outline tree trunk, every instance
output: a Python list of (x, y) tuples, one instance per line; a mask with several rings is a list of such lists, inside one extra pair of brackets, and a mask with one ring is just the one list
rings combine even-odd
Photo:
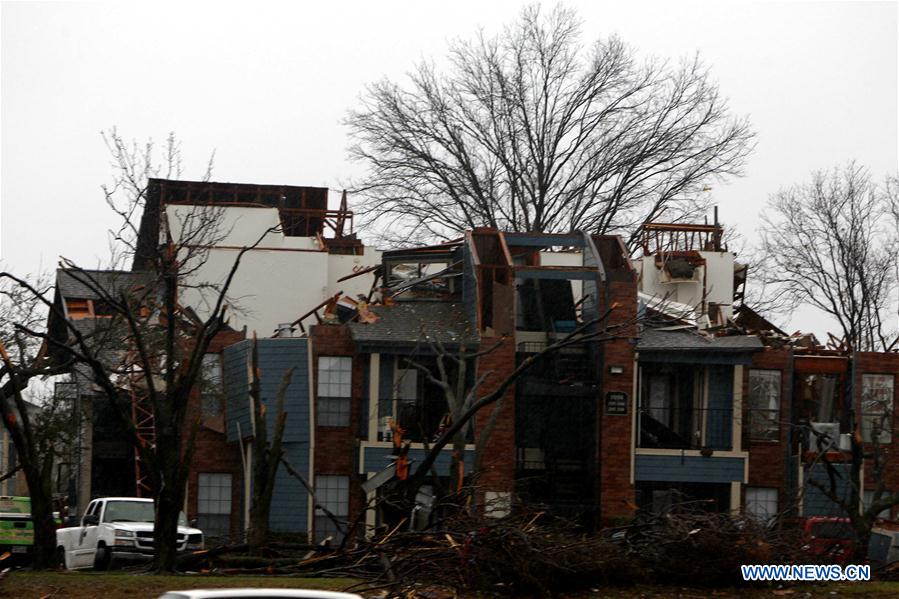
[(185, 481), (183, 477), (179, 442), (165, 443), (163, 439), (158, 439), (157, 450), (161, 466), (160, 478), (162, 484), (155, 494), (156, 502), (156, 516), (154, 526), (155, 554), (155, 570), (165, 572), (175, 571), (177, 551), (178, 518), (183, 506)]
[(464, 460), (466, 441), (466, 430), (462, 429), (454, 435), (452, 445), (453, 449), (451, 467), (451, 494), (457, 491), (463, 486), (465, 474), (464, 467)]
[(55, 568), (56, 564), (55, 556), (56, 552), (56, 529), (53, 517), (52, 495), (50, 481), (51, 468), (41, 468), (38, 464), (30, 463), (23, 466), (31, 500), (31, 513), (33, 521), (33, 528), (34, 540), (32, 562), (32, 568), (38, 570)]
[(253, 504), (250, 510), (250, 518), (251, 526), (248, 532), (248, 544), (251, 550), (255, 550), (264, 545), (268, 537), (269, 529), (269, 517), (271, 498), (271, 494), (266, 498), (257, 498), (254, 490), (254, 495)]

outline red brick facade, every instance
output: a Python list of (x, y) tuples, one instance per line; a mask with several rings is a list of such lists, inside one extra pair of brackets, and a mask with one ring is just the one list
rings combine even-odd
[[(792, 500), (788, 493), (786, 476), (788, 467), (796, 467), (790, 465), (788, 446), (790, 438), (790, 401), (792, 385), (792, 349), (765, 348), (762, 352), (753, 353), (752, 364), (743, 369), (742, 389), (743, 405), (743, 449), (749, 451), (748, 486), (778, 488), (778, 505), (785, 506)], [(749, 433), (749, 415), (750, 409), (749, 386), (750, 369), (774, 370), (780, 373), (781, 383), (780, 395), (779, 432), (779, 440), (763, 440), (753, 439)], [(745, 488), (743, 500), (745, 506)]]
[[(232, 482), (230, 531), (232, 535), (238, 534), (242, 528), (241, 509), (241, 497), (243, 477), (239, 444), (226, 443), (225, 424), (225, 416), (204, 417), (202, 413), (200, 393), (195, 391), (191, 399), (186, 420), (189, 426), (199, 420), (199, 427), (196, 434), (194, 451), (188, 479), (187, 504), (187, 515), (190, 520), (198, 517), (198, 481), (200, 473), (219, 474), (230, 474)], [(208, 354), (220, 354), (224, 348), (244, 339), (244, 333), (240, 331), (223, 331), (214, 338), (208, 349)]]
[[(899, 442), (896, 413), (899, 382), (899, 354), (859, 352), (854, 355), (854, 366), (850, 357), (830, 353), (794, 355), (791, 349), (766, 348), (753, 356), (752, 365), (744, 371), (744, 423), (748, 417), (749, 405), (748, 377), (750, 368), (777, 370), (781, 372), (781, 424), (779, 441), (754, 440), (749, 437), (748, 426), (744, 426), (744, 446), (749, 452), (748, 486), (779, 488), (779, 505), (784, 509), (796, 504), (795, 490), (790, 490), (787, 477), (789, 469), (798, 469), (797, 456), (801, 450), (797, 434), (791, 443), (790, 434), (800, 423), (800, 399), (794, 396), (794, 386), (804, 375), (831, 374), (840, 376), (840, 396), (848, 380), (849, 372), (854, 368), (853, 395), (856, 422), (861, 423), (863, 375), (868, 374), (885, 374), (894, 376), (893, 435), (892, 443), (881, 449), (881, 455), (891, 463), (895, 462), (895, 455)], [(884, 477), (887, 491), (899, 490), (899, 468), (894, 464), (886, 468)], [(873, 461), (869, 458), (865, 464), (864, 489), (869, 490), (874, 488)], [(844, 460), (845, 456), (833, 451), (831, 458), (836, 461)], [(803, 456), (804, 464), (814, 459), (814, 454)], [(873, 448), (866, 442), (866, 453), (870, 454)]]
[[(499, 413), (485, 447), (481, 451), (482, 456), (478, 478), (478, 485), (485, 491), (512, 492), (514, 487), (516, 448), (515, 439), (515, 387), (513, 383), (503, 395)], [(478, 376), (489, 373), (481, 388), (481, 397), (497, 389), (500, 384), (509, 377), (516, 367), (516, 349), (514, 339), (505, 338), (495, 350), (478, 359)], [(494, 404), (483, 409), (476, 415), (475, 430), (478, 436), (484, 429), (498, 404)], [(481, 340), (481, 348), (490, 348), (500, 340), (493, 338), (485, 338)]]
[[(634, 486), (631, 482), (631, 466), (634, 442), (632, 437), (633, 421), (632, 415), (637, 406), (633, 384), (635, 373), (634, 344), (636, 313), (636, 282), (613, 281), (609, 283), (609, 299), (614, 307), (610, 312), (609, 325), (616, 328), (615, 339), (603, 342), (603, 354), (602, 393), (598, 400), (599, 430), (599, 490), (601, 523), (606, 524), (632, 516), (636, 508), (634, 493)], [(605, 415), (605, 396), (611, 392), (623, 392), (629, 399), (629, 408), (626, 415)], [(611, 367), (621, 368), (623, 372), (612, 374)]]
[[(856, 410), (856, 421), (861, 422), (863, 379), (863, 374), (884, 374), (893, 376), (893, 404), (892, 441), (887, 445), (881, 445), (880, 454), (887, 464), (884, 474), (885, 489), (890, 492), (899, 492), (899, 431), (897, 427), (899, 420), (896, 416), (896, 411), (899, 406), (899, 353), (886, 354), (882, 353), (858, 352), (855, 356), (855, 364), (854, 391)], [(864, 488), (873, 490), (875, 484), (873, 460), (868, 459), (865, 464), (865, 475)], [(870, 444), (866, 444), (866, 454), (874, 450)]]
[(313, 400), (317, 399), (318, 377), (318, 357), (323, 356), (342, 356), (353, 357), (352, 394), (350, 425), (346, 427), (333, 427), (314, 425), (313, 470), (315, 475), (339, 475), (348, 476), (350, 481), (349, 508), (349, 517), (351, 521), (364, 509), (366, 497), (360, 486), (362, 481), (357, 473), (358, 435), (363, 423), (367, 422), (368, 415), (363, 413), (363, 399), (367, 396), (368, 390), (364, 388), (363, 383), (368, 362), (357, 353), (347, 327), (334, 325), (318, 325), (310, 328), (310, 345), (312, 352), (312, 378), (314, 395)]

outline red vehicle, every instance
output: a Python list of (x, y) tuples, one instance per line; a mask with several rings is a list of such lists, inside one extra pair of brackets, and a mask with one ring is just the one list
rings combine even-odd
[(854, 554), (856, 546), (856, 534), (848, 518), (830, 517), (808, 517), (803, 523), (802, 527), (804, 542), (803, 549), (823, 563), (839, 564), (844, 566), (849, 563)]

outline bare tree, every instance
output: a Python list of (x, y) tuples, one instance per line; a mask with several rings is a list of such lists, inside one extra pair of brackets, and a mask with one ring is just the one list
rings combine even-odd
[[(770, 211), (763, 215), (762, 242), (763, 264), (762, 277), (771, 292), (783, 300), (788, 311), (804, 304), (816, 308), (834, 318), (840, 327), (842, 348), (853, 362), (855, 351), (888, 351), (896, 346), (899, 339), (888, 318), (899, 288), (897, 260), (899, 253), (899, 222), (896, 218), (895, 183), (889, 178), (884, 186), (876, 185), (868, 171), (853, 161), (843, 167), (814, 172), (809, 182), (781, 190), (770, 201)], [(855, 371), (853, 367), (843, 389), (844, 405), (852, 407), (849, 412), (850, 445), (842, 461), (846, 468), (841, 469), (828, 456), (828, 451), (838, 451), (833, 445), (823, 447), (821, 435), (810, 429), (818, 459), (827, 474), (827, 481), (809, 480), (808, 484), (816, 488), (843, 510), (855, 529), (858, 539), (858, 557), (864, 554), (872, 525), (881, 511), (899, 504), (899, 495), (886, 492), (884, 475), (889, 461), (889, 454), (881, 444), (881, 432), (892, 433), (886, 419), (892, 419), (892, 407), (877, 408), (878, 398), (861, 397), (865, 413), (884, 415), (880, 422), (859, 420), (855, 407)], [(861, 477), (867, 461), (876, 484), (870, 505), (862, 505)], [(838, 491), (844, 486), (850, 490), (848, 498)]]
[[(19, 464), (24, 474), (29, 491), (34, 529), (33, 567), (37, 569), (52, 567), (55, 563), (56, 536), (53, 515), (52, 477), (54, 465), (59, 462), (60, 452), (64, 451), (68, 431), (68, 413), (61, 399), (53, 396), (46, 397), (29, 384), (35, 380), (63, 372), (68, 368), (68, 364), (54, 364), (49, 358), (47, 348), (38, 338), (24, 333), (16, 324), (40, 330), (46, 324), (46, 309), (40, 301), (24, 289), (7, 281), (0, 281), (0, 415), (16, 449)], [(49, 287), (47, 277), (38, 277), (31, 283), (35, 288), (45, 289)], [(28, 402), (24, 396), (30, 391), (32, 399), (37, 398), (36, 402)]]
[[(202, 359), (214, 338), (226, 328), (231, 303), (227, 292), (245, 253), (272, 231), (264, 231), (257, 242), (238, 251), (220, 281), (203, 281), (197, 274), (208, 258), (210, 249), (228, 233), (222, 225), (222, 208), (199, 201), (178, 207), (161, 220), (162, 230), (141, 236), (140, 219), (147, 206), (147, 177), (161, 172), (177, 176), (181, 162), (179, 146), (173, 135), (166, 142), (162, 167), (154, 167), (154, 144), (126, 143), (114, 129), (106, 134), (115, 167), (114, 184), (104, 188), (107, 204), (121, 218), (120, 228), (111, 232), (114, 264), (131, 258), (135, 271), (108, 275), (109, 271), (93, 271), (64, 260), (68, 275), (92, 292), (104, 308), (104, 320), (98, 328), (109, 343), (97, 344), (96, 333), (85, 334), (41, 290), (8, 272), (1, 275), (40, 300), (64, 330), (62, 337), (17, 322), (16, 329), (40, 339), (52, 349), (76, 363), (106, 399), (144, 466), (155, 503), (156, 568), (167, 572), (175, 567), (178, 516), (182, 507), (198, 423), (187, 419), (189, 404), (201, 384)], [(153, 416), (152, 438), (139, 431), (126, 406), (139, 401)], [(193, 292), (204, 301), (202, 313), (182, 303), (186, 293)], [(110, 276), (124, 280), (112, 281)]]
[(368, 167), (368, 175), (358, 184), (363, 206), (375, 220), (389, 222), (391, 235), (401, 241), (453, 237), (467, 229), (484, 226), (516, 231), (564, 232), (580, 229), (596, 233), (623, 232), (633, 247), (639, 224), (662, 217), (672, 221), (695, 214), (703, 191), (712, 180), (739, 175), (755, 136), (746, 120), (731, 118), (717, 87), (698, 57), (675, 66), (655, 60), (640, 63), (632, 50), (614, 36), (583, 48), (579, 20), (573, 11), (559, 6), (546, 15), (537, 4), (525, 8), (515, 22), (494, 38), (481, 32), (471, 41), (454, 41), (449, 48), (449, 69), (443, 72), (427, 61), (417, 65), (405, 86), (386, 79), (368, 86), (359, 110), (351, 111), (346, 121), (354, 141), (349, 153)]
[(789, 300), (792, 308), (802, 305), (812, 306), (833, 317), (840, 326), (845, 344), (852, 351), (890, 350), (899, 341), (887, 315), (896, 297), (899, 276), (896, 257), (899, 253), (899, 222), (890, 217), (890, 195), (886, 188), (875, 184), (867, 170), (851, 162), (844, 167), (813, 173), (811, 181), (782, 190), (772, 197), (768, 213), (763, 215), (762, 248), (766, 265), (763, 274), (765, 283)]

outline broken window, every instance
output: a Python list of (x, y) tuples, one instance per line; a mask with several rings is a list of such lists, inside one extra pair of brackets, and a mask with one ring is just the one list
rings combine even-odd
[(577, 325), (577, 319), (572, 284), (571, 280), (545, 279), (535, 279), (529, 278), (521, 280), (517, 287), (518, 292), (517, 329), (522, 331), (571, 332)]
[[(450, 411), (443, 389), (429, 381), (423, 372), (412, 366), (407, 360), (399, 359), (394, 374), (391, 397), (379, 399), (379, 426), (377, 435), (379, 441), (393, 441), (393, 424), (402, 428), (403, 439), (416, 443), (431, 442), (440, 436), (450, 423)], [(438, 378), (436, 359), (432, 357), (417, 357), (414, 362), (429, 369)], [(455, 387), (456, 370), (453, 364), (446, 363), (446, 376), (451, 385)]]
[(203, 417), (217, 417), (224, 414), (223, 373), (222, 354), (205, 354), (202, 360), (201, 383), (201, 408)]
[(640, 420), (640, 447), (677, 448), (693, 448), (701, 446), (702, 436), (702, 412), (700, 403), (697, 399), (700, 376), (695, 375), (693, 368), (661, 364), (647, 363), (641, 367), (642, 373), (642, 386)]
[(72, 319), (76, 319), (85, 318), (91, 315), (91, 311), (90, 300), (86, 299), (68, 298), (66, 301), (66, 306), (67, 316)]
[(750, 439), (755, 440), (778, 440), (780, 431), (779, 422), (779, 416), (781, 389), (781, 372), (777, 370), (750, 369), (749, 374), (749, 421)]
[(861, 411), (863, 439), (869, 443), (876, 437), (880, 443), (890, 443), (892, 438), (892, 432), (894, 385), (894, 375), (876, 374), (863, 374), (862, 379), (862, 396)]
[(438, 262), (388, 262), (387, 277), (386, 283), (395, 295), (406, 291), (410, 295), (422, 295), (434, 294), (441, 295), (454, 292), (457, 284), (453, 282), (461, 275), (458, 263)]
[(800, 397), (803, 404), (805, 419), (813, 423), (836, 423), (840, 422), (839, 413), (839, 376), (834, 374), (809, 374), (800, 379)]

